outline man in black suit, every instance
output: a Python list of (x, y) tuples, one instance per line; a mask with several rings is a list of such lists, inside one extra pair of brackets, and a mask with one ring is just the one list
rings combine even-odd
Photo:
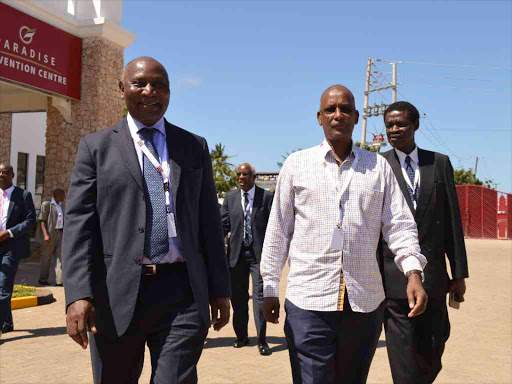
[[(146, 343), (149, 347), (152, 365), (151, 383), (197, 383), (197, 365), (210, 324), (218, 331), (229, 321), (229, 274), (224, 252), (222, 228), (208, 147), (205, 139), (168, 123), (163, 117), (168, 106), (170, 95), (168, 75), (163, 65), (151, 57), (140, 57), (127, 64), (119, 85), (129, 113), (121, 122), (109, 128), (83, 137), (80, 142), (68, 193), (62, 257), (67, 309), (67, 332), (84, 350), (88, 344), (87, 328), (92, 332), (90, 340), (94, 383), (136, 383), (142, 371)], [(210, 323), (209, 306), (212, 318)]]
[(11, 300), (14, 284), (14, 280), (20, 259), (30, 256), (30, 244), (29, 231), (36, 223), (34, 206), (31, 193), (13, 185), (12, 181), (14, 174), (12, 166), (4, 163), (0, 167), (0, 284), (0, 338), (3, 333), (12, 331), (14, 327), (11, 309)]
[(263, 282), (260, 272), (260, 262), (265, 233), (273, 199), (273, 194), (255, 185), (255, 170), (249, 163), (243, 163), (237, 169), (237, 180), (240, 188), (229, 192), (225, 196), (221, 211), (223, 226), (225, 235), (230, 232), (228, 257), (230, 269), (233, 313), (233, 325), (237, 338), (233, 345), (236, 349), (249, 344), (248, 331), (249, 310), (248, 303), (249, 275), (251, 275), (252, 283), (253, 310), (258, 340), (258, 349), (261, 355), (270, 355), (271, 351), (266, 341), (266, 323), (261, 307), (263, 303)]
[[(424, 287), (429, 299), (426, 311), (420, 317), (408, 318), (409, 307), (405, 291), (407, 281), (393, 262), (394, 256), (384, 242), (380, 252), (387, 302), (384, 320), (387, 349), (394, 383), (432, 383), (441, 369), (441, 359), (450, 331), (450, 326), (446, 303), (446, 295), (449, 291), (462, 299), (466, 290), (465, 279), (468, 275), (467, 259), (452, 166), (448, 157), (442, 154), (420, 149), (415, 144), (415, 132), (419, 127), (419, 113), (413, 105), (407, 102), (396, 102), (389, 106), (384, 113), (384, 118), (388, 140), (394, 149), (382, 154), (389, 162), (410, 208), (414, 215), (418, 230), (421, 253), (426, 256), (428, 263), (424, 271)], [(452, 280), (447, 276), (446, 255), (449, 259)]]

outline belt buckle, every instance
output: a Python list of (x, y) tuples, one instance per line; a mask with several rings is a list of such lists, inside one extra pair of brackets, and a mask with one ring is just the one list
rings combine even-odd
[[(157, 264), (154, 264), (150, 265), (145, 265), (144, 268), (144, 275), (156, 275), (157, 270), (156, 265)], [(151, 270), (149, 270), (149, 267), (151, 267)]]

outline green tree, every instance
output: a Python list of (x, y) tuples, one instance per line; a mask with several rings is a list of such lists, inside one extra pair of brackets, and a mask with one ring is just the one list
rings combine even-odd
[(282, 160), (281, 162), (277, 162), (278, 167), (281, 168), (283, 165), (288, 156), (295, 152), (302, 150), (302, 148), (297, 148), (288, 153), (288, 152), (284, 155), (282, 155)]
[(454, 171), (454, 180), (456, 185), (474, 185), (485, 186), (494, 190), (493, 186), (496, 185), (492, 179), (487, 179), (483, 182), (479, 179), (476, 176), (472, 169), (464, 170), (466, 169), (462, 168)]
[(226, 192), (237, 186), (236, 177), (236, 173), (232, 164), (227, 161), (233, 156), (225, 155), (225, 146), (219, 143), (211, 150), (210, 154), (212, 162), (214, 180), (216, 187), (218, 197), (222, 198)]

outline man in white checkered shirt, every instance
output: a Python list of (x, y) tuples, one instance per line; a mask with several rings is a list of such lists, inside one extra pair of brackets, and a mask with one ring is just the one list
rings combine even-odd
[(317, 118), (324, 131), (325, 139), (319, 146), (290, 154), (280, 173), (265, 238), (260, 270), (264, 281), (264, 312), (266, 320), (277, 324), (279, 316), (279, 281), (287, 258), (290, 266), (285, 305), (286, 314), (285, 331), (288, 343), (294, 384), (365, 383), (381, 331), (385, 297), (376, 252), (381, 232), (394, 254), (397, 267), (408, 277), (407, 293), (412, 317), (423, 313), (428, 300), (421, 282), (426, 259), (420, 252), (415, 221), (391, 169), (383, 157), (353, 146), (352, 133), (359, 116), (352, 93), (345, 86), (333, 85), (322, 94)]

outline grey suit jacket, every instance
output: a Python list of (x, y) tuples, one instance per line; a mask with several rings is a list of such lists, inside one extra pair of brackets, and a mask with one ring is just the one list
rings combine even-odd
[[(241, 194), (240, 189), (227, 192), (221, 210), (221, 214), (224, 232), (225, 235), (231, 231), (231, 235), (229, 241), (229, 265), (233, 268), (237, 263), (243, 242), (244, 232), (244, 215), (243, 208), (241, 204)], [(273, 200), (273, 193), (256, 186), (251, 215), (251, 220), (253, 235), (253, 248), (256, 259), (259, 263), (261, 259), (261, 254), (267, 225)]]
[[(447, 294), (449, 278), (447, 273), (446, 256), (450, 261), (450, 266), (452, 278), (463, 278), (468, 277), (468, 266), (458, 200), (453, 175), (453, 169), (448, 156), (435, 152), (418, 149), (420, 176), (420, 187), (416, 211), (411, 200), (396, 152), (392, 150), (382, 154), (390, 164), (392, 169), (409, 206), (414, 215), (418, 230), (418, 237), (422, 254), (429, 260), (424, 271), (425, 277), (424, 288), (429, 297), (443, 297)], [(405, 299), (407, 282), (404, 276), (393, 263), (394, 256), (383, 240), (379, 252), (383, 269), (383, 275), (384, 285), (387, 297)]]
[(17, 258), (25, 258), (30, 257), (31, 253), (30, 244), (30, 237), (29, 233), (35, 224), (35, 210), (32, 198), (31, 193), (18, 187), (14, 187), (12, 192), (8, 209), (6, 228), (12, 232), (14, 238), (9, 238), (6, 242), (0, 243), (0, 256), (10, 250)]
[[(99, 332), (110, 335), (122, 335), (126, 330), (134, 313), (141, 275), (146, 216), (142, 174), (126, 119), (112, 127), (83, 137), (80, 142), (68, 192), (62, 254), (63, 272), (67, 305), (77, 300), (92, 296), (97, 313), (97, 325)], [(229, 272), (225, 258), (221, 222), (208, 147), (205, 139), (188, 132), (165, 121), (165, 125), (171, 172), (172, 193), (175, 209), (177, 231), (180, 238), (194, 296), (204, 326), (209, 326), (209, 296), (230, 296)], [(162, 291), (162, 296), (173, 293)]]

